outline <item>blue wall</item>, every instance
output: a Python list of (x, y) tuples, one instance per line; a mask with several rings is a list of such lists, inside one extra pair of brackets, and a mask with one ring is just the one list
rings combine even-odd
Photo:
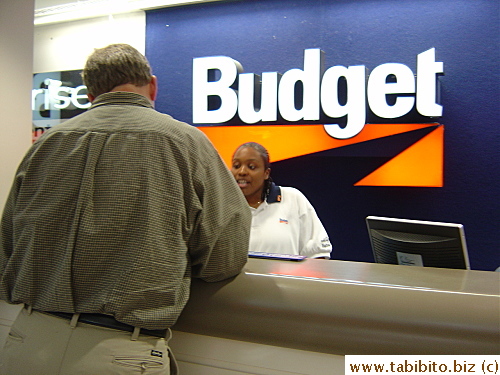
[(159, 80), (160, 92), (156, 105), (157, 109), (192, 124), (192, 58), (197, 57), (224, 55), (238, 60), (247, 72), (260, 73), (270, 71), (283, 73), (292, 68), (303, 68), (303, 49), (320, 48), (326, 53), (325, 66), (344, 65), (365, 65), (369, 71), (382, 63), (393, 62), (405, 64), (416, 73), (416, 55), (432, 47), (436, 47), (436, 60), (444, 63), (445, 76), (440, 77), (443, 115), (438, 121), (445, 125), (444, 188), (382, 187), (356, 187), (352, 185), (382, 164), (414, 141), (413, 135), (395, 136), (341, 149), (328, 151), (274, 163), (272, 167), (272, 178), (281, 185), (298, 187), (310, 199), (329, 233), (334, 246), (333, 259), (360, 261), (373, 261), (364, 218), (369, 215), (464, 223), (472, 269), (493, 270), (500, 265), (499, 190), (500, 181), (498, 172), (499, 146), (499, 1), (485, 0), (345, 0), (332, 1), (300, 0), (255, 0), (216, 3), (155, 10), (147, 13), (146, 54)]

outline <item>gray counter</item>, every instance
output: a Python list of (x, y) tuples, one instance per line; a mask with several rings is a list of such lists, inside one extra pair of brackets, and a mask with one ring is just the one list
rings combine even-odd
[(249, 259), (244, 272), (233, 279), (218, 283), (207, 283), (197, 280), (193, 281), (191, 298), (173, 330), (249, 342), (337, 355), (360, 354), (500, 354), (500, 272), (494, 272), (412, 267), (369, 263), (307, 259), (301, 262)]

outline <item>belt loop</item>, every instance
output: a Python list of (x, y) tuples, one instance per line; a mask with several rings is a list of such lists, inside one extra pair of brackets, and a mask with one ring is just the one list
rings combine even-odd
[(25, 307), (27, 310), (28, 315), (31, 315), (32, 314), (32, 310), (33, 310), (31, 305), (29, 305), (25, 304)]
[(138, 339), (140, 332), (140, 328), (138, 327), (134, 327), (134, 330), (132, 334), (131, 339), (132, 341), (136, 341)]
[(70, 326), (73, 330), (76, 327), (78, 320), (80, 316), (80, 313), (74, 313), (72, 317), (70, 322)]
[(166, 333), (165, 340), (167, 344), (168, 344), (168, 343), (172, 337), (172, 332), (170, 328), (168, 328), (166, 329)]

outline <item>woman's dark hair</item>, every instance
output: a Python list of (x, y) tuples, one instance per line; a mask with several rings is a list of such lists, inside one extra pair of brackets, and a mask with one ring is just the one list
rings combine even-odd
[[(267, 171), (271, 166), (269, 154), (266, 148), (260, 144), (255, 142), (248, 142), (239, 146), (234, 152), (242, 148), (249, 147), (255, 149), (261, 156), (264, 162), (264, 167)], [(267, 180), (264, 181), (264, 187), (261, 199), (262, 201), (266, 200), (273, 182), (270, 175)]]

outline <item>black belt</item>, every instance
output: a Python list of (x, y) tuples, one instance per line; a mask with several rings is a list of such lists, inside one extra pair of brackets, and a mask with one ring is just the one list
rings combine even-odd
[[(83, 323), (129, 332), (133, 332), (135, 327), (118, 321), (109, 315), (94, 313), (80, 313), (78, 321)], [(141, 328), (140, 333), (143, 334), (156, 337), (165, 338), (168, 330), (152, 330)], [(70, 320), (71, 320), (74, 314), (73, 313), (53, 312), (43, 312), (45, 313)]]

